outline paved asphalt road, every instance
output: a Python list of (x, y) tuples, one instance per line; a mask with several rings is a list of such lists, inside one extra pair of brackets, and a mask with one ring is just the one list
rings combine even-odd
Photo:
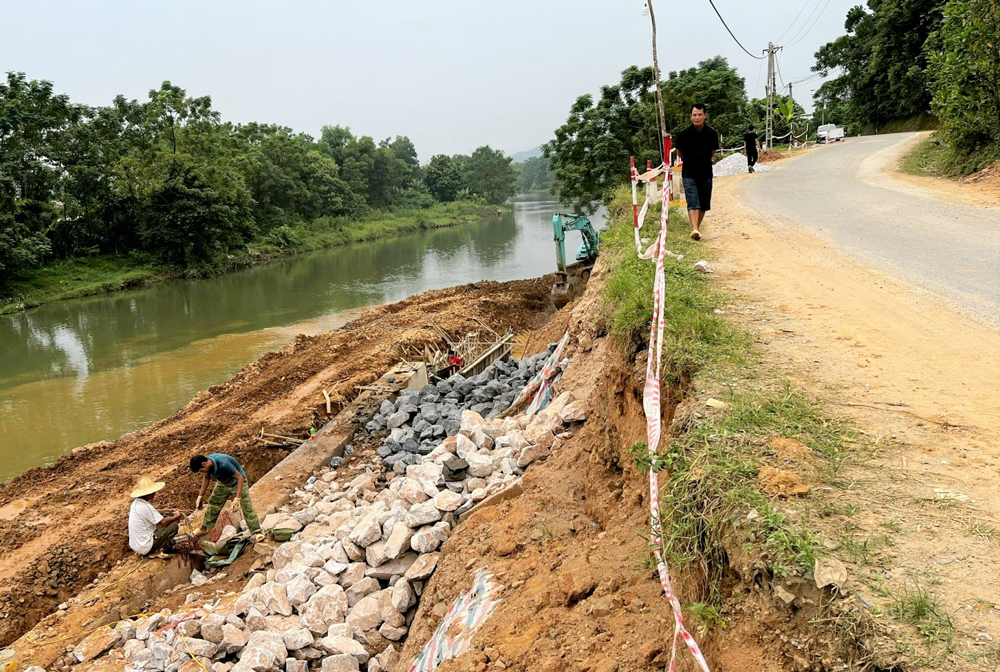
[(893, 188), (881, 169), (891, 155), (899, 154), (897, 144), (909, 140), (913, 133), (852, 138), (785, 163), (775, 164), (775, 170), (755, 175), (743, 183), (745, 204), (782, 224), (808, 229), (828, 237), (844, 252), (864, 262), (945, 297), (989, 323), (1000, 327), (1000, 210), (949, 203), (923, 194), (911, 187)]

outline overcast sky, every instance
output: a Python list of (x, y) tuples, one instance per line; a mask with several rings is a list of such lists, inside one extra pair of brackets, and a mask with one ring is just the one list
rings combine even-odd
[[(56, 91), (68, 93), (74, 101), (101, 106), (118, 94), (143, 99), (165, 79), (186, 89), (189, 95), (209, 95), (225, 120), (279, 123), (316, 136), (322, 124), (346, 124), (357, 134), (380, 138), (408, 134), (424, 163), (434, 153), (467, 153), (483, 143), (513, 153), (548, 141), (577, 96), (616, 81), (626, 66), (650, 64), (649, 30), (643, 0), (497, 0), (385, 0), (381, 2), (209, 0), (167, 2), (0, 0), (3, 34), (0, 40), (0, 68), (55, 82)], [(845, 12), (859, 0), (716, 0), (716, 5), (741, 43), (758, 55), (770, 39), (789, 46), (779, 56), (784, 83), (809, 76), (816, 48), (843, 33)], [(744, 75), (750, 96), (762, 96), (766, 66), (742, 52), (720, 23), (707, 0), (653, 0), (658, 19), (660, 65), (665, 74), (721, 53)], [(811, 110), (811, 92), (820, 81), (794, 88), (796, 100)]]

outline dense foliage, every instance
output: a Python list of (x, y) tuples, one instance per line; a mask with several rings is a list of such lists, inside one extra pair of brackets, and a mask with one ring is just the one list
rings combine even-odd
[(944, 22), (938, 38), (940, 49), (930, 56), (930, 89), (932, 93), (932, 109), (941, 121), (943, 134), (965, 159), (965, 172), (981, 168), (1000, 158), (1000, 4), (995, 0), (949, 0), (944, 10)]
[[(638, 165), (644, 166), (647, 160), (657, 164), (661, 163), (661, 143), (659, 136), (652, 67), (640, 68), (634, 66), (623, 71), (621, 83), (602, 87), (600, 99), (595, 103), (591, 95), (581, 95), (571, 107), (568, 121), (556, 130), (554, 139), (543, 146), (544, 155), (555, 174), (554, 191), (566, 202), (579, 209), (591, 211), (618, 184), (628, 176), (628, 156), (635, 156)], [(720, 56), (699, 63), (696, 67), (671, 73), (662, 84), (667, 131), (674, 134), (682, 130), (690, 123), (691, 104), (704, 101), (709, 116), (708, 123), (717, 130), (727, 147), (740, 142), (747, 124), (759, 122), (748, 107), (743, 78)]]
[[(867, 10), (859, 5), (849, 10), (845, 23), (846, 34), (823, 46), (817, 52), (814, 70), (826, 73), (839, 69), (844, 74), (821, 85), (815, 97), (818, 104), (827, 103), (838, 112), (832, 116), (829, 107), (826, 114), (830, 120), (855, 130), (884, 128), (890, 122), (908, 119), (929, 111), (930, 95), (927, 84), (928, 40), (940, 27), (944, 0), (869, 0)], [(839, 118), (839, 114), (846, 111), (846, 118)]]
[(118, 97), (106, 108), (73, 104), (66, 95), (56, 94), (50, 82), (28, 80), (23, 73), (11, 73), (0, 84), (0, 285), (48, 259), (61, 259), (93, 253), (116, 254), (145, 253), (162, 261), (186, 267), (208, 264), (258, 239), (277, 243), (288, 238), (292, 227), (322, 219), (338, 226), (349, 226), (351, 220), (373, 210), (420, 207), (465, 196), (497, 204), (514, 194), (516, 177), (507, 156), (484, 146), (468, 157), (435, 157), (427, 168), (420, 165), (414, 144), (404, 135), (378, 142), (337, 125), (324, 127), (318, 139), (276, 125), (256, 124), (235, 125), (222, 121), (208, 97), (190, 97), (183, 89), (166, 82), (143, 102)]
[(515, 165), (519, 170), (517, 181), (518, 191), (524, 192), (539, 191), (549, 191), (552, 187), (554, 180), (554, 173), (549, 166), (548, 160), (543, 157), (533, 157)]

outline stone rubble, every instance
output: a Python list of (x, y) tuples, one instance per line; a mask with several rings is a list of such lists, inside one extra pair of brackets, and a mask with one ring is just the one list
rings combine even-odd
[[(541, 355), (520, 365), (500, 363), (492, 367), (497, 374), (428, 387), (429, 392), (402, 394), (397, 402), (384, 402), (373, 425), (423, 434), (422, 423), (441, 422), (426, 435), (434, 444), (422, 454), (399, 447), (407, 456), (393, 461), (353, 465), (356, 475), (325, 467), (292, 496), (288, 504), (262, 521), (265, 530), (287, 527), (298, 529), (290, 541), (278, 545), (271, 557), (271, 568), (250, 578), (240, 595), (206, 607), (207, 615), (182, 621), (182, 614), (158, 613), (97, 631), (72, 651), (77, 661), (90, 660), (111, 648), (126, 658), (126, 671), (186, 672), (205, 668), (217, 672), (292, 672), (358, 670), (386, 672), (400, 659), (397, 647), (409, 631), (424, 586), (437, 566), (439, 552), (460, 517), (484, 498), (513, 484), (531, 463), (547, 458), (563, 439), (567, 426), (586, 420), (586, 408), (564, 392), (534, 418), (484, 419), (479, 410), (495, 414), (545, 359)], [(461, 457), (469, 466), (445, 478), (444, 465)], [(458, 405), (472, 400), (473, 409), (463, 409)]]
[[(713, 177), (721, 177), (739, 175), (748, 173), (747, 156), (743, 153), (737, 152), (722, 159), (713, 165)], [(766, 172), (772, 170), (769, 165), (757, 163), (754, 167), (755, 172)]]

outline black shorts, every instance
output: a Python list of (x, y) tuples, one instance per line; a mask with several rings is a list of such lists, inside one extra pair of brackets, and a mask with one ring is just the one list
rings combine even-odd
[(698, 210), (707, 211), (711, 209), (712, 186), (713, 181), (711, 177), (707, 178), (690, 178), (684, 177), (683, 183), (688, 210)]

